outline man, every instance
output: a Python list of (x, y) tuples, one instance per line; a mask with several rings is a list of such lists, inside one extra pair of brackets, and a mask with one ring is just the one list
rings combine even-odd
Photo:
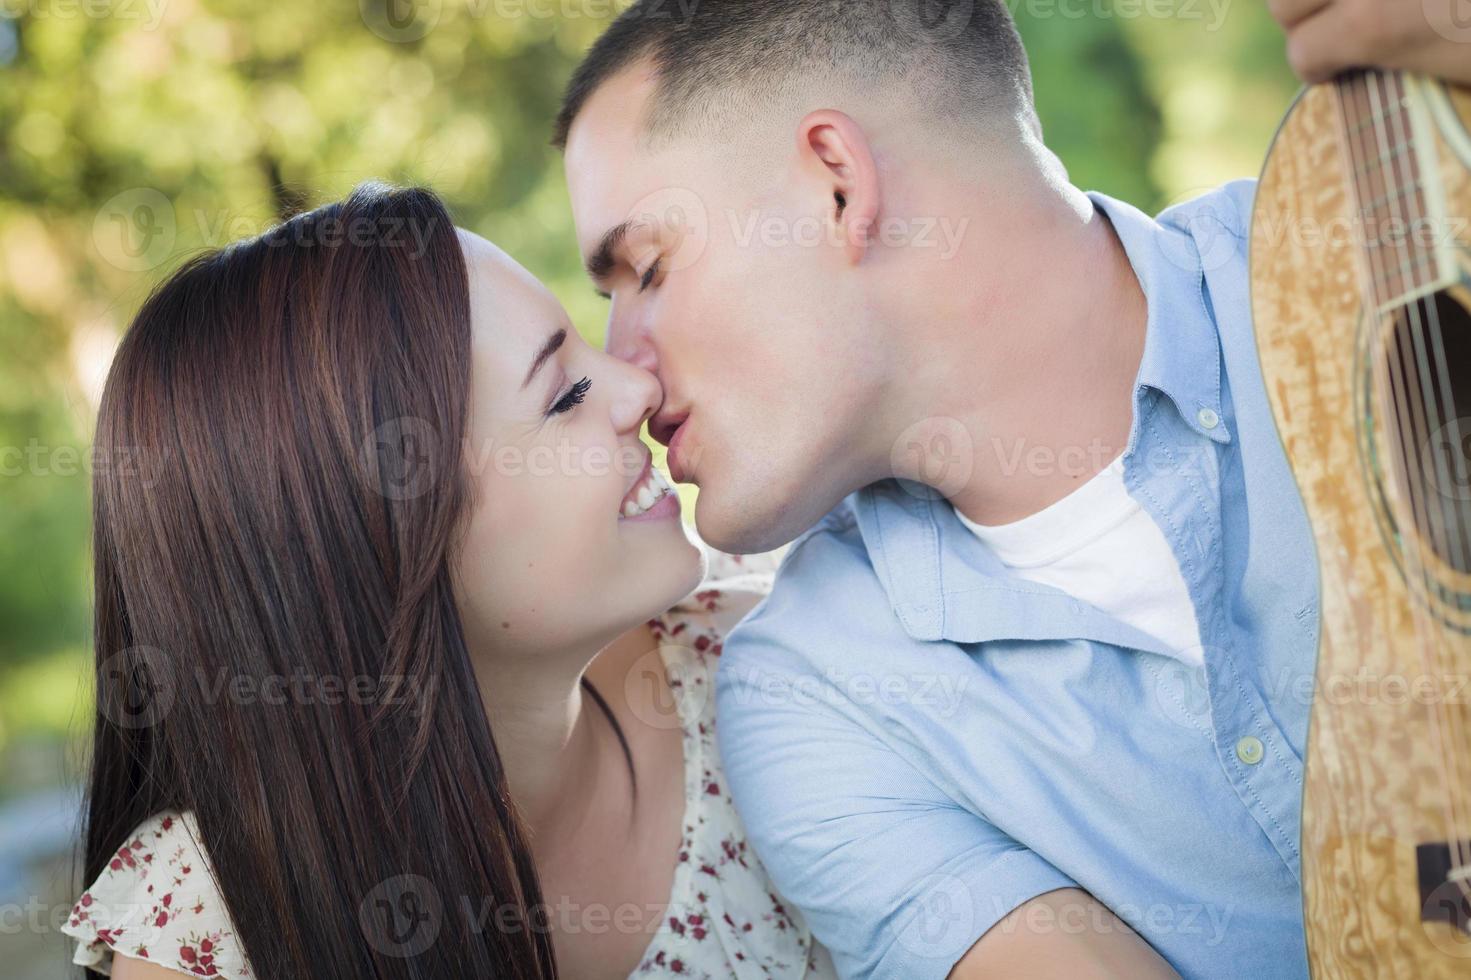
[[(1244, 244), (1253, 186), (1237, 183), (1152, 219), (1123, 203), (1075, 189), (1041, 138), (1024, 51), (1002, 0), (933, 5), (915, 0), (705, 0), (693, 6), (635, 3), (596, 44), (570, 85), (557, 129), (588, 272), (611, 299), (609, 350), (660, 375), (666, 399), (651, 425), (676, 478), (701, 486), (695, 520), (704, 539), (724, 551), (759, 552), (793, 541), (771, 597), (727, 643), (718, 690), (724, 763), (757, 851), (847, 976), (1304, 976), (1298, 837), (1302, 763), (1318, 625), (1312, 539), (1261, 388), (1248, 309)], [(1471, 71), (1453, 42), (1424, 25), (1376, 48), (1380, 0), (1278, 3), (1300, 71), (1321, 76), (1337, 68), (1331, 36), (1351, 58)]]

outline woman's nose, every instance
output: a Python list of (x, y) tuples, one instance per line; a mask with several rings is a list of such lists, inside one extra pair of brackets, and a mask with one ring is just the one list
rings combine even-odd
[(613, 409), (615, 427), (619, 432), (638, 431), (646, 420), (653, 416), (663, 402), (663, 390), (657, 377), (649, 371), (633, 364), (610, 358), (617, 379), (618, 393)]

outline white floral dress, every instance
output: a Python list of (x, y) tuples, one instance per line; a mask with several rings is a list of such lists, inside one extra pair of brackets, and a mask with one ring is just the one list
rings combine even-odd
[[(716, 747), (714, 677), (724, 635), (771, 587), (773, 556), (734, 557), (711, 553), (711, 569), (700, 589), (651, 623), (674, 704), (667, 710), (651, 703), (635, 707), (636, 711), (670, 710), (668, 722), (682, 727), (685, 758), (685, 806), (682, 837), (668, 909), (632, 977), (676, 976), (696, 980), (834, 980), (837, 975), (825, 950), (814, 941), (798, 911), (783, 902), (750, 847), (726, 786)], [(141, 824), (75, 905), (62, 931), (78, 941), (73, 962), (110, 975), (114, 951), (193, 977), (254, 978), (220, 896), (191, 813), (162, 813)]]

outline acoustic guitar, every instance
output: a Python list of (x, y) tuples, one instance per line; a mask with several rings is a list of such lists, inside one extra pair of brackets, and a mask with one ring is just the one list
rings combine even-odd
[(1321, 581), (1321, 640), (1308, 738), (1302, 825), (1302, 866), (1308, 954), (1314, 977), (1471, 977), (1471, 297), (1471, 92), (1398, 71), (1357, 71), (1303, 92), (1280, 128), (1258, 187), (1251, 239), (1252, 306), (1262, 367), (1275, 418), (1313, 527)]

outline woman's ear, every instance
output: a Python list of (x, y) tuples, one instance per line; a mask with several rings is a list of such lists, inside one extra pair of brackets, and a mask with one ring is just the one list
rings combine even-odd
[(867, 138), (861, 128), (850, 116), (837, 110), (823, 109), (808, 114), (800, 123), (797, 132), (799, 157), (806, 166), (820, 175), (819, 184), (830, 198), (827, 204), (833, 225), (841, 232), (846, 255), (851, 263), (856, 264), (867, 254), (872, 231), (878, 220), (880, 207), (878, 175)]

